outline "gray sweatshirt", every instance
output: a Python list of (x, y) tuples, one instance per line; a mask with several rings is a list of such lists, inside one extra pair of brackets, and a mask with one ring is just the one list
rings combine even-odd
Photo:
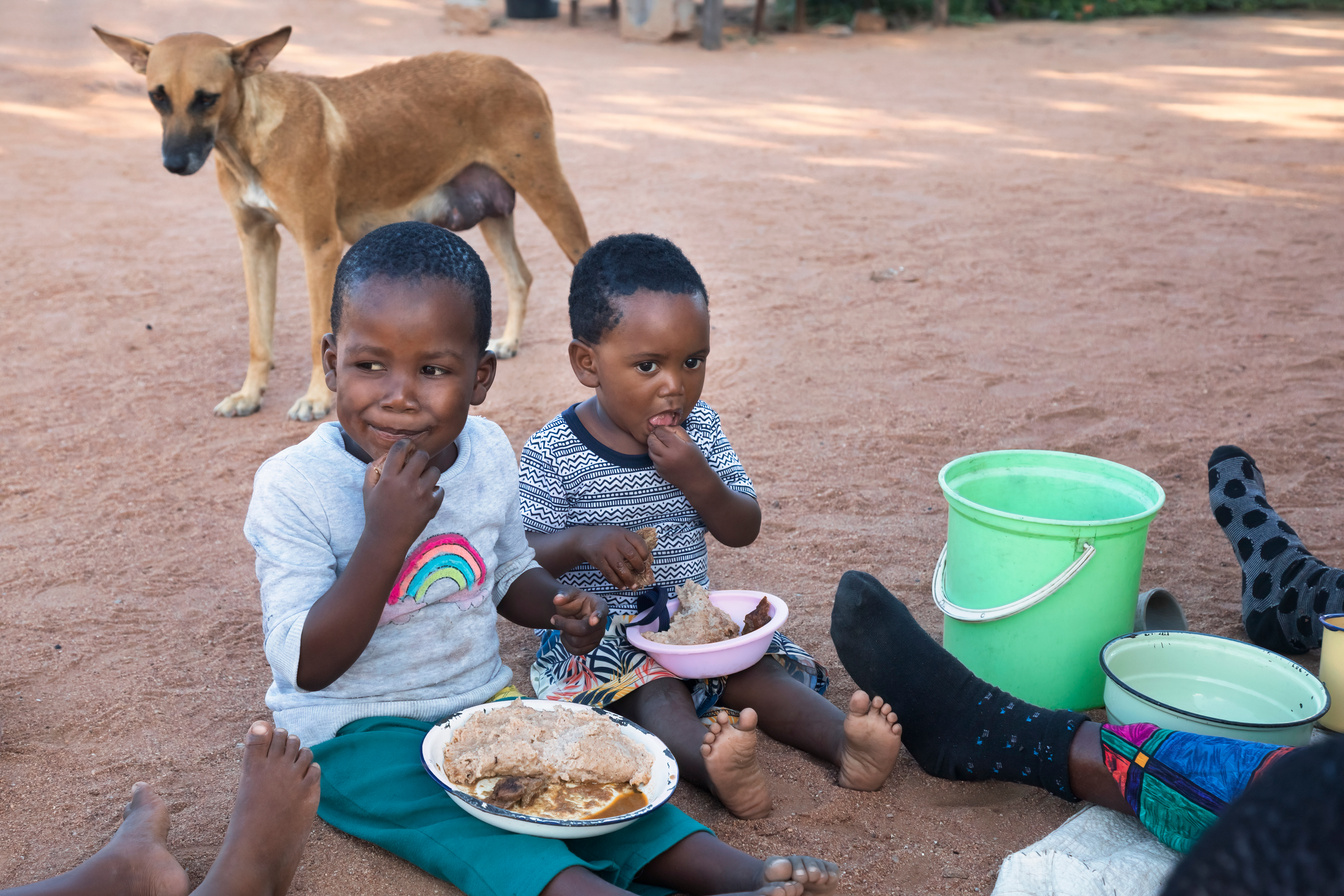
[(345, 723), (368, 716), (389, 715), (431, 720), (486, 701), (510, 682), (513, 673), (500, 662), (495, 608), (516, 578), (535, 564), (520, 517), (516, 459), (506, 436), (495, 423), (472, 415), (457, 440), (459, 458), (437, 481), (446, 494), (441, 509), (410, 549), (371, 641), (356, 662), (336, 681), (319, 691), (304, 691), (296, 685), (302, 630), (310, 607), (343, 572), (362, 534), (364, 523), (362, 487), (367, 465), (345, 451), (338, 423), (323, 423), (305, 441), (280, 452), (259, 467), (243, 532), (255, 550), (263, 617), (264, 649), (274, 675), (266, 699), (277, 723), (310, 746), (333, 736)]

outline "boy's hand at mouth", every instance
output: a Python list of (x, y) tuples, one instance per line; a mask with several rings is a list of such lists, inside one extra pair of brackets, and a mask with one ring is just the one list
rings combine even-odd
[(607, 612), (606, 601), (585, 591), (574, 589), (554, 595), (553, 600), (556, 613), (551, 619), (551, 625), (561, 632), (561, 640), (567, 650), (574, 655), (583, 655), (594, 649), (601, 641), (605, 631)]
[(616, 587), (631, 591), (636, 586), (639, 573), (646, 569), (651, 561), (649, 550), (644, 540), (638, 534), (620, 526), (585, 526), (575, 528), (575, 546), (580, 557), (598, 570), (609, 583)]
[(651, 431), (647, 441), (648, 452), (655, 469), (662, 478), (685, 493), (690, 491), (698, 485), (702, 486), (717, 478), (706, 459), (684, 428), (677, 426), (658, 426)]
[(438, 512), (444, 499), (444, 491), (436, 484), (442, 472), (430, 464), (428, 454), (415, 448), (410, 441), (403, 439), (394, 443), (387, 455), (370, 464), (365, 476), (363, 491), (366, 520), (365, 531), (396, 546), (404, 553)]

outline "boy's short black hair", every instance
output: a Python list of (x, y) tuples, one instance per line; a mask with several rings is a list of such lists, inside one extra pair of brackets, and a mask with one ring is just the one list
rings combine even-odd
[(650, 234), (632, 233), (612, 236), (599, 241), (584, 254), (574, 268), (569, 297), (569, 312), (573, 338), (591, 345), (599, 342), (603, 334), (618, 323), (620, 316), (613, 304), (613, 299), (630, 295), (639, 290), (696, 296), (708, 304), (707, 292), (698, 272), (676, 245), (665, 239)]
[(488, 274), (478, 254), (461, 237), (443, 227), (419, 222), (401, 222), (377, 228), (356, 242), (341, 260), (336, 275), (331, 308), (331, 333), (338, 335), (345, 298), (372, 277), (381, 275), (393, 279), (439, 278), (459, 284), (467, 291), (474, 304), (474, 336), (481, 353), (487, 349), (491, 327), (491, 288)]

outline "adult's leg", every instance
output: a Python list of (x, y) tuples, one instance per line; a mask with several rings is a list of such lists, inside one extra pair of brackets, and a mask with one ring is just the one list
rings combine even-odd
[(1344, 789), (1344, 739), (1335, 739), (1298, 750), (1274, 764), (1205, 834), (1168, 879), (1163, 896), (1271, 896), (1338, 892), (1344, 873)]
[[(223, 847), (201, 886), (194, 892), (203, 896), (278, 896), (287, 890), (300, 858), (317, 807), (320, 771), (308, 750), (301, 748), (297, 739), (273, 728), (270, 723), (258, 721), (250, 728), (245, 740), (242, 778)], [(107, 846), (77, 868), (49, 880), (2, 892), (7, 896), (59, 896), (90, 893), (144, 896), (177, 896), (188, 893), (187, 875), (165, 847), (169, 818), (167, 807), (148, 785), (138, 781), (120, 827)]]
[(833, 607), (831, 635), (843, 665), (859, 687), (871, 694), (880, 694), (895, 710), (903, 729), (902, 741), (923, 769), (934, 776), (958, 780), (998, 779), (1036, 785), (1066, 799), (1093, 798), (1093, 794), (1075, 794), (1070, 782), (1070, 751), (1079, 728), (1088, 718), (1081, 713), (1035, 707), (982, 681), (924, 632), (902, 603), (869, 574), (850, 571), (841, 578)]
[(901, 602), (870, 575), (850, 571), (842, 578), (833, 609), (832, 636), (843, 664), (859, 686), (887, 694), (905, 728), (904, 741), (919, 764), (932, 775), (955, 780), (1007, 779), (1037, 786), (1069, 800), (1084, 799), (1137, 817), (1173, 848), (1186, 849), (1263, 771), (1289, 751), (1284, 748), (1171, 731), (1148, 725), (1126, 726), (1097, 725), (1078, 713), (1036, 707), (981, 681), (923, 631)]
[(280, 896), (288, 890), (310, 832), (319, 799), (321, 771), (309, 750), (300, 746), (299, 739), (261, 720), (252, 724), (245, 739), (242, 778), (221, 850), (199, 888), (192, 892), (198, 896)]
[(184, 896), (188, 891), (188, 879), (185, 871), (165, 847), (170, 815), (166, 804), (145, 782), (138, 782), (133, 786), (131, 800), (123, 812), (123, 821), (111, 839), (101, 850), (74, 869), (50, 879), (3, 891), (3, 896), (84, 896), (95, 893), (111, 896)]
[(1208, 463), (1209, 499), (1215, 518), (1233, 547), (1242, 570), (1242, 616), (1247, 633), (1255, 644), (1283, 653), (1301, 653), (1320, 646), (1323, 635), (1319, 614), (1344, 612), (1344, 571), (1326, 566), (1306, 549), (1294, 530), (1275, 512), (1266, 499), (1263, 478), (1250, 455), (1236, 446), (1222, 446), (1214, 450)]

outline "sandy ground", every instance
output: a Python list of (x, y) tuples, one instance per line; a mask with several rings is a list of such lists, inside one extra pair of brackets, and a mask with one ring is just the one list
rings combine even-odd
[[(220, 845), (238, 776), (241, 731), (266, 710), (256, 581), (241, 525), (257, 464), (312, 430), (284, 416), (307, 382), (307, 316), (300, 259), (290, 240), (282, 250), (277, 365), (265, 408), (251, 419), (214, 419), (209, 410), (240, 383), (247, 353), (238, 243), (210, 172), (178, 179), (160, 167), (157, 122), (139, 79), (92, 36), (90, 23), (149, 39), (199, 29), (242, 40), (290, 23), (296, 34), (275, 67), (339, 75), (403, 55), (461, 47), (511, 57), (542, 81), (557, 115), (561, 155), (593, 236), (642, 228), (674, 238), (703, 272), (713, 299), (714, 345), (707, 390), (761, 494), (766, 524), (755, 546), (712, 552), (715, 584), (771, 590), (792, 602), (789, 633), (833, 666), (835, 702), (852, 690), (827, 638), (829, 601), (844, 569), (870, 569), (908, 600), (925, 626), (940, 631), (927, 583), (947, 524), (935, 473), (947, 460), (982, 449), (1041, 446), (1107, 457), (1152, 474), (1170, 496), (1152, 528), (1143, 584), (1177, 592), (1197, 629), (1238, 637), (1238, 570), (1208, 511), (1203, 465), (1212, 446), (1237, 441), (1260, 459), (1275, 502), (1325, 559), (1344, 563), (1344, 227), (1344, 19), (1325, 15), (1148, 19), (1077, 25), (1029, 23), (839, 39), (781, 36), (708, 54), (693, 44), (625, 45), (597, 7), (575, 31), (558, 22), (513, 23), (483, 38), (445, 36), (434, 0), (123, 2), (116, 0), (18, 0), (0, 23), (0, 218), (4, 219), (0, 387), (6, 447), (0, 454), (0, 886), (57, 874), (94, 852), (113, 830), (132, 781), (151, 780), (172, 806), (171, 847), (198, 881)], [(960, 785), (927, 779), (906, 755), (880, 793), (838, 790), (830, 770), (776, 744), (764, 747), (778, 806), (766, 821), (736, 821), (688, 785), (675, 800), (737, 847), (757, 853), (815, 853), (843, 864), (849, 893), (989, 892), (1001, 859), (1061, 823), (1075, 807), (1015, 785)], [(504, 363), (484, 410), (518, 445), (581, 390), (564, 363), (566, 263), (535, 215), (522, 211), (519, 241), (537, 279), (521, 357)], [(430, 894), (452, 890), (405, 863), (318, 823), (293, 892)], [(524, 671), (531, 636), (504, 626), (505, 662)]]

